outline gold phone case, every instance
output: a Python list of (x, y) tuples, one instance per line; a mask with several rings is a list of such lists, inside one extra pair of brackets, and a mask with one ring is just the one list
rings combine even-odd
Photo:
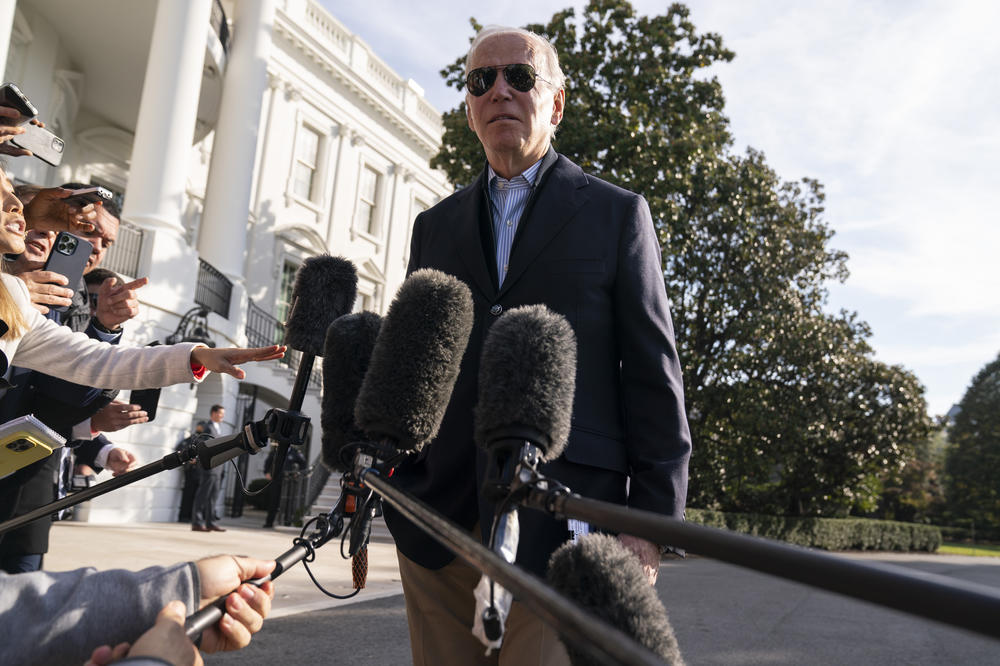
[(27, 415), (0, 425), (0, 477), (8, 475), (50, 455), (56, 449), (65, 445), (65, 439), (33, 416)]

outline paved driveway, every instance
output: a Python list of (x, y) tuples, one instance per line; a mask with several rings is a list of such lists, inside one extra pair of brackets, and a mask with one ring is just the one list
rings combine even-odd
[[(1000, 665), (1000, 642), (939, 624), (708, 559), (692, 558), (663, 562), (657, 588), (669, 612), (687, 664), (755, 665), (760, 664), (867, 664), (934, 665), (951, 664)], [(272, 619), (246, 651), (208, 656), (206, 664), (266, 664), (271, 663), (377, 665), (410, 663), (403, 597), (393, 596), (342, 607)], [(949, 556), (903, 556), (851, 556), (882, 561), (1000, 588), (1000, 558), (968, 558)]]

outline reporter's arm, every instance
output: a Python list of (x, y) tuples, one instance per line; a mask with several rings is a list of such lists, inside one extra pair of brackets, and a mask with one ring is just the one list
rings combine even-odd
[(170, 600), (181, 599), (192, 613), (198, 599), (199, 577), (195, 563), (184, 563), (166, 567), (151, 567), (141, 571), (80, 569), (68, 572), (36, 572), (14, 575), (0, 574), (0, 640), (5, 663), (83, 663), (91, 654), (94, 644), (101, 643), (113, 644), (134, 640), (153, 625), (160, 610)]

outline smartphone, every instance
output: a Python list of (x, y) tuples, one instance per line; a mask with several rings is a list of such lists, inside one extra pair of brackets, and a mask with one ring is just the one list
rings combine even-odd
[(148, 421), (153, 421), (156, 415), (157, 407), (161, 391), (160, 387), (153, 389), (134, 390), (130, 392), (129, 404), (133, 404), (140, 405), (143, 410), (147, 412), (148, 417)]
[(33, 124), (29, 123), (24, 126), (25, 132), (10, 139), (10, 143), (22, 148), (30, 150), (35, 157), (53, 166), (60, 166), (65, 147), (63, 140), (53, 133), (46, 129)]
[(113, 197), (112, 192), (100, 186), (85, 188), (74, 190), (72, 194), (64, 199), (64, 202), (82, 207), (91, 203), (110, 201)]
[[(76, 289), (82, 278), (84, 269), (94, 246), (91, 242), (67, 232), (60, 232), (56, 237), (43, 270), (52, 271), (64, 275), (68, 280), (67, 286), (71, 289)], [(68, 306), (54, 306), (49, 309), (60, 312), (64, 312)]]
[[(10, 107), (15, 109), (20, 113), (20, 117), (16, 119), (12, 119), (14, 125), (18, 126), (22, 125), (38, 115), (38, 111), (20, 89), (17, 85), (11, 82), (7, 82), (0, 86), (0, 105)], [(5, 124), (10, 124), (10, 120), (5, 119)]]
[(65, 439), (32, 415), (26, 415), (0, 425), (0, 477), (5, 476), (46, 457), (65, 444)]

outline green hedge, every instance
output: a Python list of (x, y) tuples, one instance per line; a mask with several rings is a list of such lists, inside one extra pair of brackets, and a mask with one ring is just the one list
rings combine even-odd
[(936, 551), (943, 540), (939, 528), (928, 525), (858, 518), (839, 519), (831, 518), (810, 518), (728, 513), (688, 508), (686, 515), (690, 522), (729, 530), (803, 546), (827, 550)]

